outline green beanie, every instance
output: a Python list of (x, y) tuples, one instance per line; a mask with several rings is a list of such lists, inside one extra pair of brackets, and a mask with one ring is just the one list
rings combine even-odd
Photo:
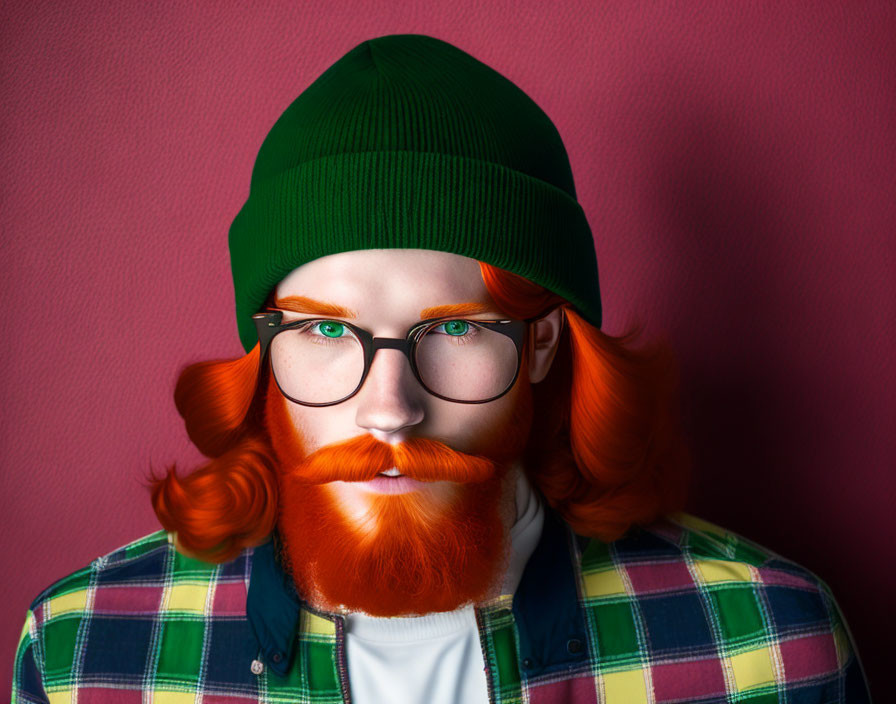
[(231, 225), (229, 240), (239, 334), (246, 352), (258, 341), (252, 319), (277, 284), (294, 268), (322, 256), (349, 250), (384, 248), (423, 248), (454, 253), (480, 260), (523, 276), (566, 298), (594, 326), (602, 324), (596, 256), (590, 228), (578, 202), (568, 158), (558, 131), (543, 111), (511, 81), (455, 46), (426, 35), (387, 35), (360, 43), (329, 68), (291, 104), (273, 126), (262, 145), (253, 170), (249, 197)]

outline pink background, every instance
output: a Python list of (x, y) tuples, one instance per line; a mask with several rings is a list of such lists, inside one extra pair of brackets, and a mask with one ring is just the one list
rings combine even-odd
[(681, 358), (686, 421), (697, 462), (692, 510), (811, 568), (831, 585), (849, 621), (872, 682), (880, 692), (892, 646), (893, 543), (896, 274), (896, 80), (896, 6), (889, 2), (733, 3), (444, 2), (160, 3), (17, 2), (0, 8), (2, 67), (0, 203), (2, 318), (6, 347), (0, 372), (4, 590), (0, 650), (6, 692), (14, 648), (29, 601), (50, 582), (157, 526), (142, 482), (149, 469), (196, 462), (171, 400), (178, 368), (189, 361), (240, 354), (233, 316), (226, 232), (245, 197), (257, 148), (276, 117), (322, 71), (360, 41), (382, 34), (419, 31), (453, 42), (516, 82), (551, 115), (567, 146), (580, 198), (595, 235), (608, 333), (619, 334), (634, 320), (644, 321), (648, 338), (666, 334)]

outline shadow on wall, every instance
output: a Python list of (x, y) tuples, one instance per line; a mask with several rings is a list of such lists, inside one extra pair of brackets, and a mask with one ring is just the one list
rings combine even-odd
[[(833, 365), (823, 354), (836, 332), (823, 317), (832, 309), (825, 300), (837, 271), (828, 248), (835, 226), (827, 197), (812, 179), (812, 167), (799, 159), (801, 147), (796, 137), (752, 118), (747, 111), (690, 105), (677, 114), (666, 113), (652, 149), (645, 199), (653, 211), (658, 242), (674, 281), (675, 299), (663, 304), (681, 335), (675, 344), (682, 352), (683, 410), (695, 457), (695, 476), (691, 504), (694, 511), (733, 529), (812, 569), (822, 569), (825, 545), (805, 543), (800, 529), (817, 522), (826, 505), (833, 507), (838, 498), (826, 492), (848, 466), (836, 422), (842, 410), (833, 406), (828, 385)], [(806, 485), (808, 477), (822, 478), (814, 490)]]

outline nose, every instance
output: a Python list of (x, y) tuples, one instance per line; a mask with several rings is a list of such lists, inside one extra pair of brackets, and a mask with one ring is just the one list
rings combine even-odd
[(363, 428), (382, 441), (396, 440), (396, 435), (402, 435), (401, 431), (419, 424), (424, 418), (423, 396), (426, 392), (413, 375), (409, 360), (399, 349), (379, 349), (374, 356), (368, 374), (358, 395), (356, 421), (358, 426)]

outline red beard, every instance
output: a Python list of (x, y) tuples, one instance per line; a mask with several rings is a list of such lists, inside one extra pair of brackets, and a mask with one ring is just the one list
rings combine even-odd
[[(506, 481), (509, 462), (521, 456), (531, 422), (531, 395), (527, 386), (520, 394), (517, 406), (492, 439), (483, 439), (490, 451), (476, 455), (458, 452), (440, 442), (418, 437), (393, 446), (365, 434), (306, 454), (286, 407), (287, 402), (274, 385), (268, 392), (267, 424), (281, 470), (278, 526), (285, 562), (302, 597), (322, 608), (337, 611), (359, 611), (376, 616), (398, 616), (447, 611), (497, 595), (509, 556), (509, 528), (514, 515), (512, 484)], [(329, 481), (368, 481), (392, 467), (415, 480), (456, 482), (456, 490), (447, 499), (425, 489), (402, 494), (370, 494), (362, 516), (344, 508)]]

